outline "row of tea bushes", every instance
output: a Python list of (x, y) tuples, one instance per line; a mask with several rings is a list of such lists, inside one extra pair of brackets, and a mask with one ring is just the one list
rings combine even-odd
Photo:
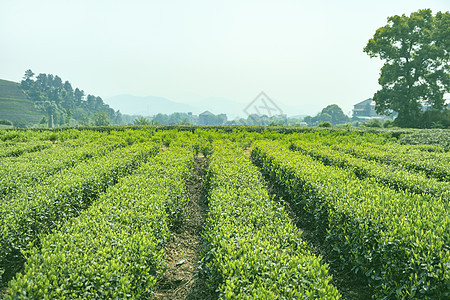
[(143, 142), (150, 140), (157, 140), (161, 139), (151, 131), (136, 130), (132, 131), (128, 130), (104, 132), (67, 130), (53, 133), (57, 139), (67, 138), (63, 141), (56, 140), (53, 144), (49, 142), (41, 142), (37, 138), (41, 136), (44, 138), (46, 132), (39, 134), (35, 133), (35, 139), (24, 144), (20, 143), (11, 145), (11, 142), (3, 143), (9, 145), (10, 151), (20, 150), (22, 147), (42, 144), (52, 146), (39, 152), (29, 153), (25, 153), (18, 157), (8, 157), (2, 158), (0, 166), (0, 199), (6, 195), (14, 192), (18, 190), (24, 190), (37, 183), (41, 184), (50, 176), (59, 171), (73, 166), (80, 162), (96, 156), (104, 155), (106, 153), (115, 149), (136, 143)]
[(326, 242), (336, 254), (340, 266), (346, 266), (366, 276), (377, 297), (408, 299), (426, 298), (431, 299), (444, 299), (450, 296), (449, 282), (450, 278), (450, 255), (448, 244), (450, 237), (449, 202), (437, 201), (431, 197), (414, 195), (402, 191), (396, 192), (369, 179), (359, 180), (352, 172), (332, 166), (326, 166), (310, 157), (297, 152), (291, 152), (277, 142), (257, 142), (252, 152), (253, 161), (261, 167), (262, 172), (283, 190), (286, 198), (294, 202), (317, 221), (317, 227), (325, 230)]
[(416, 150), (404, 150), (409, 147), (407, 146), (387, 144), (382, 147), (377, 147), (373, 145), (347, 145), (335, 144), (331, 147), (336, 150), (345, 152), (359, 158), (376, 161), (383, 164), (396, 165), (407, 170), (424, 172), (428, 177), (437, 179), (441, 181), (450, 181), (450, 155), (447, 153), (428, 153), (424, 151)]
[(15, 267), (20, 267), (23, 258), (22, 251), (30, 248), (32, 243), (39, 243), (39, 237), (55, 228), (69, 218), (76, 216), (110, 186), (114, 185), (118, 179), (130, 173), (151, 156), (159, 152), (159, 145), (149, 144), (135, 144), (135, 145), (113, 151), (103, 156), (99, 156), (78, 164), (74, 168), (64, 170), (47, 179), (42, 185), (35, 185), (8, 198), (3, 199), (0, 208), (0, 275), (4, 270), (9, 276), (15, 272)]
[(395, 166), (380, 164), (376, 162), (354, 157), (346, 153), (334, 150), (329, 147), (312, 143), (297, 141), (290, 145), (290, 150), (300, 151), (320, 161), (326, 165), (333, 165), (353, 171), (359, 179), (364, 179), (369, 177), (373, 178), (378, 182), (397, 190), (403, 190), (419, 194), (428, 194), (437, 198), (441, 198), (445, 201), (450, 201), (450, 183), (439, 181), (434, 178), (429, 178), (417, 171), (411, 172)]
[(13, 143), (0, 143), (0, 158), (11, 157), (16, 157), (26, 153), (36, 152), (52, 147), (52, 143), (51, 142), (47, 142), (37, 141), (38, 142), (20, 143), (21, 144)]
[(402, 144), (397, 141), (396, 143), (388, 143), (384, 145), (373, 145), (369, 144), (364, 146), (381, 150), (394, 155), (397, 154), (415, 156), (421, 156), (422, 159), (434, 159), (450, 161), (450, 153), (439, 147), (438, 146), (422, 144), (416, 145), (406, 145)]
[(381, 132), (377, 133), (371, 132), (360, 132), (344, 130), (338, 131), (336, 132), (325, 130), (321, 131), (316, 131), (306, 132), (296, 135), (293, 140), (299, 140), (303, 141), (314, 142), (326, 145), (341, 144), (345, 145), (364, 144), (382, 145), (394, 140), (390, 134)]
[(429, 146), (433, 146), (437, 148), (441, 148), (444, 151), (450, 151), (450, 130), (430, 129), (426, 130), (419, 130), (414, 132), (410, 134), (402, 135), (398, 142), (401, 144), (414, 145), (420, 147)]
[(9, 293), (5, 299), (25, 298), (30, 299), (140, 299), (149, 297), (159, 275), (164, 269), (162, 247), (169, 236), (169, 215), (185, 205), (187, 201), (185, 179), (189, 174), (193, 163), (193, 151), (188, 148), (170, 148), (165, 152), (159, 154), (140, 167), (136, 173), (122, 179), (105, 193), (87, 210), (61, 227), (58, 231), (42, 238), (42, 249), (34, 249), (29, 253), (25, 271), (9, 283)]
[(339, 299), (340, 295), (336, 288), (330, 284), (331, 277), (328, 273), (328, 267), (321, 263), (321, 259), (310, 253), (306, 244), (301, 239), (301, 232), (291, 222), (283, 207), (271, 201), (262, 181), (261, 173), (253, 166), (242, 150), (235, 144), (227, 142), (215, 142), (213, 146), (208, 168), (207, 179), (208, 196), (210, 209), (206, 223), (204, 236), (208, 243), (205, 259), (211, 286), (219, 291), (219, 298), (234, 299), (311, 299), (315, 298), (326, 299)]
[(62, 130), (32, 130), (26, 129), (4, 130), (0, 130), (0, 143), (29, 143), (38, 141), (42, 141), (63, 142), (69, 140), (82, 139), (86, 141), (93, 141), (105, 136), (105, 133), (98, 132), (94, 131), (86, 131), (75, 129), (66, 128)]
[(47, 149), (37, 152), (27, 153), (17, 157), (10, 157), (2, 158), (0, 166), (0, 199), (9, 194), (24, 190), (37, 183), (41, 184), (51, 178), (51, 175), (65, 169), (70, 168), (79, 163), (95, 156), (100, 156), (116, 148), (126, 146), (122, 143), (102, 142), (98, 141), (95, 143), (86, 144), (85, 142), (75, 140), (62, 144), (53, 146)]

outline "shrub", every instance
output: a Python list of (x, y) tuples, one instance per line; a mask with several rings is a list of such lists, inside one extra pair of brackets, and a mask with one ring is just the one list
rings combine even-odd
[(322, 122), (317, 125), (320, 127), (332, 127), (332, 124), (330, 122), (326, 121), (324, 122)]
[(383, 124), (381, 120), (377, 119), (374, 119), (370, 120), (368, 122), (364, 123), (364, 126), (369, 127), (373, 127), (382, 128), (383, 126)]

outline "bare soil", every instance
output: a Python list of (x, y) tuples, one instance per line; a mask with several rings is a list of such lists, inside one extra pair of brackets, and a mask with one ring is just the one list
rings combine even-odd
[(190, 201), (186, 204), (186, 215), (183, 221), (178, 224), (172, 229), (173, 233), (165, 249), (167, 269), (160, 280), (157, 283), (153, 294), (155, 299), (217, 299), (217, 295), (206, 286), (206, 279), (201, 268), (201, 253), (204, 247), (204, 242), (201, 235), (207, 212), (208, 207), (204, 193), (204, 183), (207, 160), (201, 153), (197, 159), (196, 159), (191, 177), (187, 179), (187, 189)]

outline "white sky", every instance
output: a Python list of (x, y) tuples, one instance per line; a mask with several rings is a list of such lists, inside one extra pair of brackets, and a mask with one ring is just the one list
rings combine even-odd
[(211, 97), (222, 97), (245, 105), (253, 100), (262, 90), (278, 104), (298, 108), (285, 113), (292, 114), (314, 114), (327, 105), (335, 103), (342, 107), (345, 113), (350, 113), (353, 104), (373, 96), (378, 88), (377, 80), (382, 62), (363, 53), (363, 48), (378, 28), (385, 25), (387, 17), (397, 14), (409, 14), (422, 8), (431, 8), (433, 12), (450, 10), (450, 0), (421, 0), (335, 1), (313, 0), (307, 1), (259, 0), (222, 1), (206, 0), (179, 1), (97, 0), (86, 1), (42, 0), (36, 1), (0, 0), (0, 79), (20, 81), (26, 69), (32, 69), (36, 73), (48, 73), (56, 75), (89, 93), (105, 98), (119, 94), (131, 94), (139, 96), (158, 96), (185, 103), (195, 102)]

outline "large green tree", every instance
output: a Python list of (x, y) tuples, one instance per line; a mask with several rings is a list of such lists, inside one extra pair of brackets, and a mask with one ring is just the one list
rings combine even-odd
[(321, 113), (323, 114), (327, 114), (331, 116), (331, 120), (323, 120), (320, 122), (328, 121), (332, 123), (334, 125), (347, 123), (349, 120), (348, 116), (344, 114), (342, 110), (339, 106), (335, 104), (331, 104), (324, 108)]
[(349, 117), (345, 115), (340, 107), (336, 104), (331, 104), (324, 108), (314, 117), (308, 116), (304, 118), (304, 121), (310, 125), (316, 125), (322, 122), (328, 122), (332, 123), (332, 125), (344, 124), (348, 122), (349, 122)]
[(407, 127), (415, 127), (417, 120), (422, 115), (421, 108), (422, 103), (428, 104), (435, 110), (442, 110), (444, 106), (444, 95), (450, 91), (450, 77), (449, 57), (450, 49), (450, 16), (449, 12), (433, 14), (429, 8), (412, 13), (409, 17), (405, 15), (389, 17), (387, 25), (378, 29), (372, 39), (369, 40), (364, 50), (370, 57), (377, 57), (385, 61), (384, 65), (381, 69), (380, 77), (378, 81), (381, 86), (380, 90), (376, 92), (373, 98), (376, 103), (376, 109), (378, 113), (386, 113), (393, 110), (399, 114), (396, 120), (397, 125)]

